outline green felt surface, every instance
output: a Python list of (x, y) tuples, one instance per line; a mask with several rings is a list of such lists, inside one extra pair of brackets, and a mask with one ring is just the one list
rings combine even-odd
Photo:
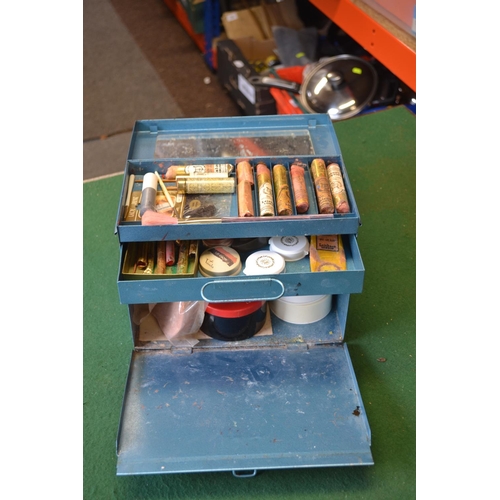
[(119, 303), (117, 284), (119, 247), (114, 228), (122, 181), (122, 175), (84, 183), (84, 271), (84, 398), (83, 402), (84, 446), (84, 499), (97, 499), (261, 499), (407, 499), (416, 497), (416, 214), (416, 118), (405, 107), (397, 107), (334, 124), (361, 217), (358, 241), (366, 272), (363, 292), (351, 296), (345, 339), (349, 349), (372, 432), (372, 453), (376, 465), (367, 467), (314, 468), (264, 471), (250, 479), (234, 478), (230, 472), (153, 475), (116, 477), (116, 439), (124, 390), (132, 347), (127, 307)]

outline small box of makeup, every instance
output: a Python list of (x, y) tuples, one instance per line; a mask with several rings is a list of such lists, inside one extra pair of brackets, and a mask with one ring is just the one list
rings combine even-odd
[(332, 122), (327, 114), (306, 114), (187, 119), (143, 120), (135, 123), (125, 165), (116, 223), (120, 257), (117, 283), (120, 303), (128, 306), (133, 349), (117, 438), (117, 475), (228, 471), (238, 477), (249, 477), (267, 469), (373, 465), (370, 428), (344, 337), (351, 294), (362, 293), (365, 271), (357, 239), (361, 219)]
[(195, 231), (198, 238), (224, 238), (234, 233), (242, 237), (259, 237), (264, 223), (273, 235), (318, 234), (356, 234), (360, 223), (359, 214), (332, 123), (328, 115), (259, 116), (138, 121), (134, 126), (125, 169), (116, 229), (120, 242), (139, 241), (159, 241), (167, 234), (171, 239), (188, 239)]

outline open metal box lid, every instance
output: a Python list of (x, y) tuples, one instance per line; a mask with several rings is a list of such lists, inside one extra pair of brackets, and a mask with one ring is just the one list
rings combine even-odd
[(253, 349), (196, 351), (183, 355), (161, 350), (133, 351), (117, 445), (118, 462), (117, 475), (220, 471), (254, 471), (266, 469), (374, 464), (370, 450), (370, 431), (346, 345), (304, 346), (300, 348)]
[(331, 156), (340, 155), (340, 148), (330, 118), (325, 114), (314, 115), (262, 116), (149, 120), (140, 120), (135, 123), (128, 155), (128, 160), (151, 160), (171, 158), (198, 158), (253, 157), (307, 156), (311, 155), (322, 156)]

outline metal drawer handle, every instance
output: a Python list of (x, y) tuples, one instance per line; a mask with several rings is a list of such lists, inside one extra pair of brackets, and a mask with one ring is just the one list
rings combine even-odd
[(232, 473), (234, 477), (240, 478), (244, 478), (255, 477), (257, 474), (257, 470), (255, 469), (256, 470), (246, 471), (241, 471), (233, 470)]
[[(233, 279), (229, 280), (219, 279), (207, 282), (202, 287), (200, 292), (203, 299), (208, 302), (241, 302), (250, 300), (255, 301), (261, 300), (265, 301), (278, 299), (284, 294), (285, 288), (282, 282), (274, 278), (257, 278), (255, 279)], [(256, 289), (256, 287), (261, 288), (265, 286), (270, 289), (270, 294), (266, 296), (259, 296), (251, 297), (245, 296), (237, 297), (234, 293), (234, 286), (241, 285), (252, 286), (246, 290)], [(206, 289), (208, 286), (210, 288), (215, 287), (217, 291), (223, 290), (219, 297), (210, 297), (210, 292), (207, 296)], [(227, 292), (224, 294), (224, 289), (227, 285)]]

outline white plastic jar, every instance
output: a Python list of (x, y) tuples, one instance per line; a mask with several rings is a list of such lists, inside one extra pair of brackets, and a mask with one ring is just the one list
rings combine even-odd
[(288, 296), (269, 302), (269, 306), (272, 312), (279, 318), (286, 322), (296, 324), (309, 324), (319, 321), (328, 315), (332, 307), (332, 295), (308, 295), (306, 296)]
[(267, 250), (263, 250), (252, 253), (248, 256), (245, 262), (245, 267), (243, 271), (244, 274), (249, 276), (256, 275), (260, 275), (279, 274), (285, 270), (285, 260), (280, 254)]
[(301, 259), (308, 255), (309, 249), (309, 241), (306, 236), (283, 236), (281, 237), (273, 237), (269, 239), (269, 249), (274, 252), (279, 253), (287, 261), (296, 261)]

